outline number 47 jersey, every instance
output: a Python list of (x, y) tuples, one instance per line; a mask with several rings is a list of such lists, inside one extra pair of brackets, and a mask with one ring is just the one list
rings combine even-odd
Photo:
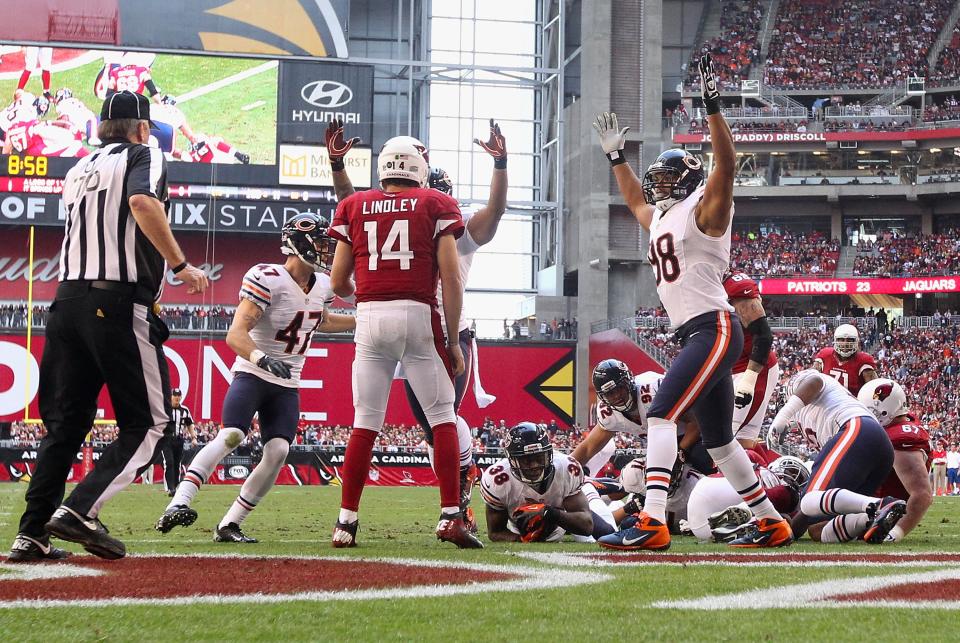
[(291, 388), (298, 387), (302, 369), (313, 334), (322, 322), (328, 305), (335, 299), (328, 276), (322, 273), (315, 273), (309, 294), (305, 292), (281, 264), (260, 264), (253, 267), (245, 274), (239, 293), (240, 298), (249, 300), (263, 311), (263, 315), (251, 331), (250, 335), (257, 347), (267, 355), (290, 365), (292, 377), (288, 379), (279, 378), (238, 356), (232, 368), (232, 372), (247, 372), (269, 382)]
[(465, 229), (458, 204), (453, 198), (432, 188), (414, 188), (392, 193), (377, 189), (356, 192), (338, 205), (329, 235), (352, 246), (357, 302), (408, 300), (417, 301), (437, 307), (438, 268), (436, 247), (439, 237), (449, 234), (459, 238)]

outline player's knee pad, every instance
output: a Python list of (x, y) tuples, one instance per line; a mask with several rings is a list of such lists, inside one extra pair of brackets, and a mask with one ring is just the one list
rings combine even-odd
[(244, 432), (235, 427), (225, 427), (218, 432), (217, 439), (222, 439), (224, 445), (232, 451), (242, 443), (245, 437)]
[(273, 438), (266, 443), (263, 448), (263, 453), (262, 462), (268, 463), (272, 466), (281, 466), (285, 463), (286, 457), (289, 451), (289, 444), (284, 438)]

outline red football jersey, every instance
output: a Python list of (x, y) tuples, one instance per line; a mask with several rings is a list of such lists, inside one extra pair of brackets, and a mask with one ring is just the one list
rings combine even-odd
[[(742, 273), (731, 273), (722, 283), (731, 304), (738, 299), (760, 299), (759, 285), (748, 276)], [(745, 332), (742, 352), (732, 368), (734, 374), (742, 373), (747, 369), (752, 349), (753, 338), (750, 333)], [(766, 370), (777, 363), (776, 352), (771, 348), (764, 370), (761, 374), (766, 374)]]
[(151, 79), (150, 70), (142, 66), (128, 65), (129, 66), (114, 67), (109, 71), (108, 78), (108, 89), (116, 91), (129, 91), (142, 94), (146, 86), (146, 82)]
[[(931, 460), (929, 443), (930, 437), (926, 428), (909, 415), (904, 417), (902, 421), (894, 422), (885, 428), (895, 450), (902, 451), (918, 451), (926, 455), (926, 464), (929, 469)], [(898, 477), (895, 471), (891, 472), (876, 493), (877, 497), (892, 496), (906, 501), (909, 496)]]
[(401, 300), (416, 300), (435, 307), (438, 281), (437, 241), (440, 236), (449, 235), (459, 238), (465, 230), (458, 203), (451, 197), (431, 188), (415, 188), (389, 194), (379, 189), (356, 192), (338, 205), (329, 233), (332, 237), (351, 244), (354, 258), (354, 274), (356, 285), (357, 302)]
[(862, 375), (865, 370), (877, 368), (875, 359), (870, 355), (862, 351), (856, 353), (848, 359), (841, 361), (832, 346), (819, 350), (814, 360), (820, 362), (822, 372), (832, 377), (856, 396), (864, 382)]
[(22, 154), (34, 154), (38, 147), (42, 148), (42, 139), (36, 134), (35, 127), (38, 123), (37, 119), (31, 121), (22, 121), (12, 124), (7, 130), (6, 135), (11, 144), (13, 151)]

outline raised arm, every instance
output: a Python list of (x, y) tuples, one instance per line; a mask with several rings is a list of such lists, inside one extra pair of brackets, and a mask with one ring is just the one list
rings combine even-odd
[(477, 245), (485, 245), (493, 239), (506, 206), (508, 183), (506, 167), (507, 163), (507, 150), (504, 137), (494, 119), (490, 119), (490, 138), (485, 142), (474, 138), (474, 143), (478, 145), (493, 157), (494, 168), (491, 180), (489, 197), (487, 205), (477, 211), (467, 223), (467, 230)]
[(716, 237), (723, 236), (730, 224), (736, 166), (736, 155), (732, 134), (720, 110), (719, 91), (713, 70), (711, 57), (709, 53), (701, 58), (698, 66), (702, 82), (703, 99), (707, 113), (707, 118), (715, 164), (708, 177), (703, 197), (695, 213), (698, 227), (705, 234)]
[(345, 141), (343, 134), (343, 120), (337, 119), (329, 124), (325, 134), (325, 138), (328, 156), (331, 165), (332, 175), (337, 200), (341, 201), (355, 192), (345, 168), (343, 159), (353, 146), (362, 141), (358, 136)]
[(654, 207), (647, 202), (644, 196), (641, 181), (627, 162), (623, 150), (625, 146), (626, 132), (631, 128), (627, 127), (620, 129), (616, 113), (604, 113), (597, 116), (593, 126), (599, 134), (601, 146), (611, 164), (620, 192), (634, 216), (643, 228), (648, 230), (652, 221), (654, 211)]

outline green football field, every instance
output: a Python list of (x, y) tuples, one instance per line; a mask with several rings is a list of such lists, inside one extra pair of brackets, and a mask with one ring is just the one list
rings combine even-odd
[[(277, 70), (276, 66), (200, 96), (177, 103), (195, 132), (221, 137), (238, 149), (250, 154), (252, 163), (275, 164), (276, 115), (277, 111)], [(264, 61), (203, 56), (166, 55), (160, 54), (151, 68), (152, 76), (161, 93), (178, 97), (244, 71), (264, 65)], [(69, 87), (95, 114), (99, 114), (102, 101), (93, 94), (94, 82), (103, 62), (99, 60), (79, 67), (52, 74), (51, 90), (54, 94), (60, 87)], [(12, 97), (17, 84), (17, 79), (0, 81), (0, 96)], [(40, 75), (34, 72), (25, 89), (37, 95), (42, 93)], [(179, 148), (186, 147), (186, 139), (178, 133)], [(47, 118), (55, 118), (55, 112), (52, 106)]]
[[(359, 547), (348, 551), (330, 549), (329, 536), (339, 501), (339, 487), (277, 487), (244, 524), (247, 532), (262, 541), (253, 545), (213, 544), (210, 531), (234, 498), (238, 487), (205, 486), (195, 504), (201, 516), (193, 527), (162, 536), (151, 528), (168, 500), (158, 487), (135, 486), (119, 494), (101, 517), (133, 556), (100, 566), (120, 576), (142, 556), (184, 554), (199, 556), (170, 582), (163, 595), (188, 597), (173, 605), (95, 606), (0, 608), (5, 640), (505, 640), (848, 640), (853, 641), (950, 640), (944, 626), (955, 627), (960, 567), (957, 498), (938, 499), (923, 524), (902, 545), (873, 547), (862, 544), (828, 547), (805, 542), (774, 552), (748, 553), (731, 565), (713, 557), (730, 552), (721, 545), (699, 546), (689, 538), (676, 538), (670, 552), (643, 556), (644, 566), (576, 562), (579, 554), (601, 554), (594, 544), (490, 544), (482, 551), (459, 551), (435, 540), (437, 490), (428, 488), (367, 488), (363, 499)], [(350, 587), (386, 578), (369, 567), (402, 558), (474, 566), (506, 566), (530, 570), (532, 579), (504, 587), (478, 585), (464, 593), (433, 591), (437, 595), (338, 600), (338, 590), (321, 601), (210, 603), (188, 598), (220, 591), (200, 568), (205, 554), (261, 556), (344, 557), (333, 578), (315, 578), (326, 587)], [(838, 600), (811, 601), (808, 585), (869, 588), (878, 578), (884, 600), (906, 601), (893, 606), (837, 608)], [(5, 546), (14, 538), (25, 484), (0, 485), (0, 543)], [(711, 611), (655, 606), (657, 602), (703, 599), (724, 608)], [(0, 566), (0, 603), (9, 596), (2, 586), (25, 566)], [(576, 556), (534, 560), (519, 554), (566, 553)], [(752, 597), (731, 600), (722, 595), (761, 590)], [(294, 559), (286, 569), (293, 575), (308, 559)], [(465, 582), (477, 584), (482, 572), (467, 570)], [(206, 560), (212, 565), (243, 565), (243, 561)], [(150, 586), (150, 577), (136, 577), (135, 585)], [(677, 564), (676, 554), (689, 555), (689, 564)], [(866, 556), (876, 560), (860, 563), (848, 555)], [(73, 557), (72, 562), (92, 559), (86, 555)], [(110, 584), (110, 574), (94, 582)], [(763, 607), (770, 599), (780, 605)]]

